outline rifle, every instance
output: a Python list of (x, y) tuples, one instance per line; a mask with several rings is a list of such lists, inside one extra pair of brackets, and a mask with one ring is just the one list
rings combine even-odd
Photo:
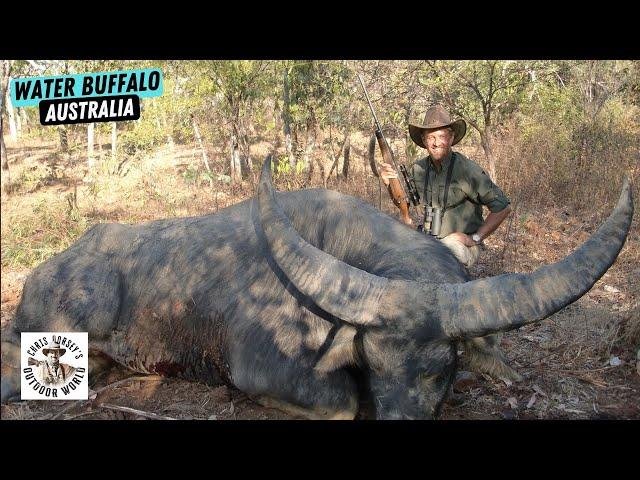
[(409, 213), (409, 203), (413, 204), (414, 210), (419, 204), (420, 198), (414, 180), (409, 175), (404, 164), (398, 168), (392, 152), (382, 132), (381, 127), (369, 98), (366, 88), (360, 75), (356, 73), (363, 90), (374, 119), (376, 129), (375, 133), (382, 155), (384, 163), (391, 165), (395, 168), (396, 172), (400, 171), (406, 185), (406, 189), (400, 181), (396, 178), (389, 179), (389, 184), (387, 188), (393, 202), (399, 208), (401, 212), (402, 221), (407, 224), (413, 224)]

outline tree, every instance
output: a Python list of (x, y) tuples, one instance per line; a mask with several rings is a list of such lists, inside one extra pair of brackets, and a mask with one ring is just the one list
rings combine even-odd
[[(244, 164), (245, 170), (253, 173), (251, 160), (249, 154), (249, 145), (247, 128), (243, 121), (247, 108), (251, 106), (251, 102), (259, 97), (262, 93), (265, 79), (263, 74), (268, 63), (264, 61), (211, 61), (207, 62), (200, 62), (198, 66), (211, 81), (209, 93), (225, 119), (228, 129), (230, 152), (230, 175), (233, 183), (239, 183), (242, 179), (242, 160), (239, 148), (244, 148)], [(222, 103), (215, 101), (222, 99)]]
[[(350, 120), (352, 96), (348, 93), (353, 90), (353, 86), (349, 84), (349, 79), (353, 80), (353, 76), (345, 61), (297, 61), (290, 71), (291, 116), (293, 125), (293, 137), (297, 152), (301, 152), (299, 130), (304, 130), (306, 134), (305, 146), (302, 152), (302, 158), (297, 160), (302, 163), (302, 170), (307, 171), (308, 175), (312, 175), (313, 165), (311, 159), (318, 140), (318, 133), (326, 127), (332, 126), (347, 130)], [(325, 181), (330, 173), (330, 165), (321, 163), (322, 174)], [(333, 154), (333, 135), (329, 134), (330, 148)]]
[(283, 69), (283, 83), (282, 81), (283, 89), (283, 106), (282, 110), (283, 130), (285, 141), (286, 155), (288, 159), (291, 171), (295, 171), (296, 165), (296, 159), (293, 151), (293, 147), (291, 135), (291, 110), (290, 87), (290, 74), (293, 67), (288, 62), (284, 62)]
[(496, 174), (496, 160), (494, 152), (494, 135), (496, 127), (514, 110), (522, 93), (530, 80), (530, 66), (522, 62), (490, 60), (486, 61), (425, 61), (425, 75), (420, 77), (420, 83), (434, 92), (432, 100), (440, 102), (451, 112), (461, 117), (478, 132), (483, 150), (489, 166), (489, 173), (493, 181), (497, 181)]
[(0, 145), (1, 167), (1, 191), (2, 195), (8, 195), (10, 188), (10, 174), (8, 162), (8, 158), (4, 141), (5, 124), (4, 123), (4, 114), (5, 106), (4, 104), (9, 84), (9, 79), (11, 74), (12, 64), (12, 60), (2, 60), (0, 63), (1, 66), (0, 71), (0, 123), (2, 128), (0, 128)]

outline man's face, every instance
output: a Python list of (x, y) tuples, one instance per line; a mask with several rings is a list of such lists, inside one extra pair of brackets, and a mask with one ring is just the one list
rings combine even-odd
[(423, 141), (430, 155), (434, 161), (441, 161), (448, 157), (454, 138), (454, 133), (449, 127), (424, 131), (423, 136)]
[(50, 366), (58, 366), (59, 364), (60, 352), (56, 350), (48, 351), (47, 360)]

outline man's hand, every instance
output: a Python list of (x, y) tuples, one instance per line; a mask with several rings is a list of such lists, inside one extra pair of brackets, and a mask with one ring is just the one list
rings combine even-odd
[(452, 238), (456, 240), (464, 245), (468, 247), (472, 247), (473, 246), (478, 244), (472, 240), (471, 236), (468, 235), (462, 232), (454, 232), (447, 236)]
[(393, 166), (386, 163), (382, 163), (380, 170), (379, 168), (380, 176), (385, 186), (388, 186), (390, 182), (390, 179), (394, 178), (398, 178), (397, 173)]

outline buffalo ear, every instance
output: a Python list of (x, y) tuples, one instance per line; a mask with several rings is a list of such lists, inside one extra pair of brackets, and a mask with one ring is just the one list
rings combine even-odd
[(348, 365), (356, 365), (356, 353), (354, 339), (357, 331), (354, 327), (347, 325), (343, 325), (338, 330), (329, 348), (316, 364), (314, 368), (317, 372), (328, 373), (337, 370)]

